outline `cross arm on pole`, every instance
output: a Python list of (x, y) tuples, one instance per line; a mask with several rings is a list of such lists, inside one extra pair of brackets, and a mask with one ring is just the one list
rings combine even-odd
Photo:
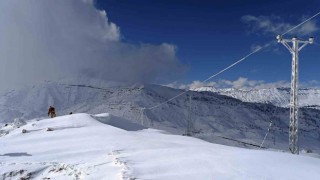
[(309, 44), (309, 42), (305, 42), (302, 46), (299, 47), (298, 51), (302, 50), (305, 46)]
[(282, 40), (281, 42), (292, 54), (293, 52), (293, 50), (290, 46), (286, 40)]
[(282, 39), (284, 38), (280, 35), (279, 35), (276, 37), (278, 41), (278, 43), (282, 43), (292, 54), (293, 52), (293, 50), (288, 43), (292, 41), (287, 39)]
[(298, 51), (302, 50), (305, 46), (309, 44), (313, 44), (314, 40), (313, 36), (312, 38), (311, 36), (308, 41), (299, 41), (299, 43), (303, 43), (303, 44), (298, 50)]

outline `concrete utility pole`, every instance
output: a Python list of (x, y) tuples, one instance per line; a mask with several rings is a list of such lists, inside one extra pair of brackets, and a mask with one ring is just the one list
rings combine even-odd
[[(313, 37), (310, 37), (308, 41), (299, 40), (297, 37), (295, 37), (291, 39), (283, 39), (281, 35), (277, 36), (278, 43), (282, 43), (290, 52), (292, 55), (292, 66), (291, 83), (290, 104), (290, 112), (289, 133), (289, 149), (292, 153), (293, 154), (299, 154), (298, 129), (298, 69), (299, 51), (303, 48), (308, 44), (312, 44), (314, 41)], [(288, 44), (292, 42), (292, 47)], [(300, 47), (298, 46), (302, 44)]]

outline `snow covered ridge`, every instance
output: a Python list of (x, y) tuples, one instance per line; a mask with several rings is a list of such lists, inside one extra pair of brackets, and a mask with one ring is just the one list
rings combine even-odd
[[(275, 88), (263, 89), (243, 90), (230, 88), (226, 89), (217, 89), (213, 87), (203, 87), (197, 88), (192, 90), (201, 92), (202, 91), (214, 92), (222, 95), (226, 95), (246, 102), (267, 103), (270, 103), (276, 106), (285, 107), (289, 107), (290, 97), (290, 88)], [(320, 108), (320, 89), (299, 89), (298, 95), (299, 97), (299, 101), (300, 107)]]
[[(159, 107), (152, 110), (146, 110), (141, 114), (141, 108), (154, 106), (171, 98), (182, 92), (182, 90), (155, 85), (136, 85), (130, 86), (122, 85), (100, 86), (81, 84), (62, 84), (50, 82), (39, 85), (9, 92), (0, 96), (0, 123), (11, 122), (17, 118), (21, 120), (34, 119), (42, 119), (46, 118), (49, 105), (54, 105), (58, 116), (66, 115), (71, 112), (76, 113), (86, 113), (95, 114), (107, 112), (115, 116), (120, 117), (136, 124), (140, 124), (144, 126), (167, 131), (176, 134), (184, 134), (187, 126), (189, 99), (190, 95), (192, 99), (191, 115), (194, 126), (194, 130), (198, 133), (194, 135), (207, 141), (221, 144), (251, 148), (257, 148), (248, 144), (260, 145), (267, 131), (270, 121), (274, 121), (271, 130), (264, 144), (264, 147), (284, 150), (288, 150), (288, 127), (289, 109), (276, 107), (270, 104), (254, 103), (247, 103), (234, 98), (210, 92), (189, 92)], [(300, 141), (301, 149), (311, 150), (316, 153), (320, 153), (320, 111), (316, 109), (306, 108), (300, 108)]]
[[(100, 179), (121, 180), (138, 179), (171, 180), (182, 179), (187, 180), (202, 179), (200, 180), (225, 179), (300, 179), (317, 180), (320, 176), (320, 159), (302, 155), (298, 156), (287, 153), (262, 150), (254, 150), (231, 147), (210, 143), (194, 138), (176, 135), (171, 135), (163, 131), (148, 129), (121, 118), (106, 113), (101, 115), (78, 114), (69, 115), (48, 119), (27, 121), (27, 123), (19, 128), (9, 128), (10, 124), (5, 127), (10, 130), (8, 134), (0, 137), (0, 179), (61, 179), (65, 180), (74, 179), (96, 180)], [(22, 129), (26, 129), (27, 133), (21, 133)], [(50, 127), (53, 131), (45, 131)]]

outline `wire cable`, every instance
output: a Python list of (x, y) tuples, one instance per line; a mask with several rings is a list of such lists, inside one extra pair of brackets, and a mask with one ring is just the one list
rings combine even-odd
[[(265, 141), (270, 131), (270, 129), (272, 125), (273, 121), (271, 120), (269, 125), (268, 128), (266, 135), (265, 135), (263, 140), (260, 146), (260, 150), (262, 148)], [(276, 108), (272, 116), (272, 119), (274, 119), (276, 111), (277, 111), (278, 107), (277, 105)]]
[(286, 34), (299, 27), (312, 19), (319, 15), (320, 15), (320, 12), (317, 13), (311, 17), (307, 19), (299, 24), (293, 27), (287, 31), (282, 34), (282, 36)]
[[(229, 69), (245, 60), (252, 55), (260, 51), (265, 48), (269, 47), (272, 43), (269, 43), (265, 45), (265, 46), (257, 48), (257, 49), (251, 52), (237, 61), (223, 69), (209, 77), (201, 82), (202, 83), (204, 83), (217, 76), (221, 74)], [(173, 100), (188, 92), (189, 91), (185, 91), (159, 104), (149, 108), (143, 108), (150, 110), (156, 108)]]

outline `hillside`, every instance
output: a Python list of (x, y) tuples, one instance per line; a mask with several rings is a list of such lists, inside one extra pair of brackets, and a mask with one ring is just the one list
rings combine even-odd
[[(18, 128), (10, 124), (0, 129), (10, 131), (7, 135), (0, 137), (0, 173), (2, 179), (61, 179), (65, 180), (72, 179), (91, 179), (130, 180), (134, 179), (173, 180), (179, 179), (190, 180), (199, 179), (203, 180), (222, 179), (301, 179), (316, 180), (320, 175), (319, 169), (320, 159), (302, 155), (298, 156), (287, 153), (261, 150), (252, 150), (225, 146), (206, 142), (195, 138), (173, 135), (154, 129), (147, 129), (141, 126), (131, 123), (124, 119), (106, 113), (97, 115), (81, 114), (68, 115), (52, 119), (36, 120), (30, 121)], [(22, 134), (21, 129), (26, 129), (28, 133)], [(49, 127), (54, 131), (45, 131)]]
[[(192, 89), (195, 91), (202, 91), (213, 92), (231, 97), (247, 102), (266, 103), (270, 103), (276, 106), (285, 107), (289, 107), (290, 99), (290, 88), (279, 88), (259, 89), (245, 90), (229, 88), (230, 89), (217, 89), (213, 87), (202, 87), (200, 88)], [(299, 107), (320, 108), (320, 89), (299, 89), (298, 93), (299, 101)]]
[[(97, 86), (78, 84), (64, 84), (49, 82), (43, 84), (9, 92), (0, 97), (0, 114), (2, 122), (12, 122), (14, 118), (27, 119), (42, 119), (46, 117), (47, 109), (50, 105), (55, 105), (58, 116), (69, 114), (69, 112), (78, 113), (87, 113), (96, 114), (105, 112), (109, 112), (113, 115), (126, 119), (131, 122), (136, 123), (143, 124), (144, 126), (163, 130), (176, 134), (184, 134), (187, 125), (189, 101), (188, 100), (190, 95), (192, 97), (191, 108), (191, 117), (194, 125), (194, 129), (197, 133), (193, 135), (207, 141), (221, 144), (251, 148), (258, 148), (249, 144), (260, 146), (260, 145), (272, 120), (273, 124), (264, 144), (264, 147), (285, 150), (287, 150), (288, 144), (288, 128), (289, 110), (286, 108), (277, 107), (270, 104), (254, 103), (248, 103), (226, 96), (210, 92), (189, 92), (166, 104), (152, 110), (147, 109), (142, 113), (141, 108), (151, 107), (167, 100), (182, 92), (182, 90), (155, 85), (135, 85), (129, 86), (112, 84), (112, 85)], [(320, 111), (316, 109), (302, 108), (300, 112), (300, 141), (301, 149), (309, 149), (320, 154), (320, 149), (319, 145), (320, 139)]]

